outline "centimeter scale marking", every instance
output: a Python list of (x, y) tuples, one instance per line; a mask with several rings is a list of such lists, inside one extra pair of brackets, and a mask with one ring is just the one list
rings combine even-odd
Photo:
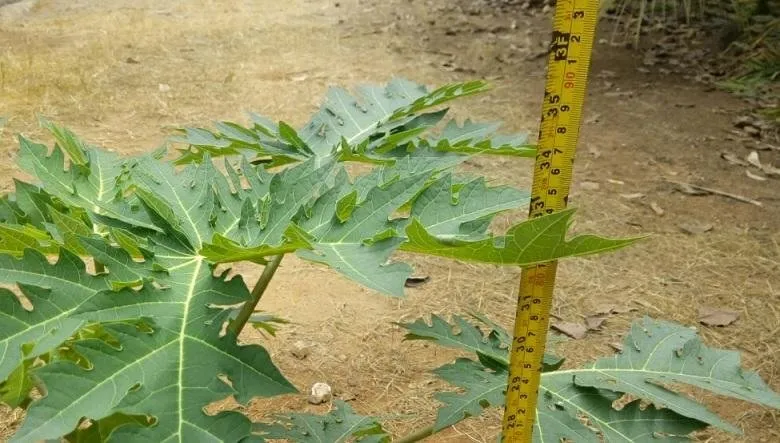
[[(547, 75), (529, 213), (531, 219), (562, 210), (566, 207), (572, 177), (574, 157), (578, 139), (595, 30), (599, 12), (599, 0), (557, 0), (547, 68)], [(522, 269), (510, 363), (506, 402), (503, 424), (503, 442), (527, 443), (532, 441), (539, 387), (557, 267), (557, 261)]]

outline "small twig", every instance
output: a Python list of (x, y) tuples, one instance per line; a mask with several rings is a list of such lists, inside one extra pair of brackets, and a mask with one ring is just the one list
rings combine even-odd
[(430, 426), (420, 430), (394, 441), (393, 443), (411, 443), (415, 442), (420, 441), (434, 434), (434, 426)]
[(686, 186), (695, 189), (713, 194), (722, 196), (746, 203), (752, 204), (758, 206), (763, 206), (762, 202), (746, 197), (724, 191), (683, 182), (679, 182), (668, 180), (666, 180), (670, 183), (676, 184), (682, 186)]
[(282, 260), (284, 253), (274, 257), (268, 262), (252, 291), (250, 300), (245, 303), (234, 320), (228, 325), (228, 331), (238, 336), (241, 331), (254, 312), (256, 307), (263, 295)]

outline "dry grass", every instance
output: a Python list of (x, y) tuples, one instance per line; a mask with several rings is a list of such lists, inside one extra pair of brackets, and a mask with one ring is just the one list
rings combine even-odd
[[(430, 6), (402, 1), (342, 1), (339, 9), (329, 2), (308, 0), (233, 2), (212, 0), (156, 2), (149, 0), (71, 1), (41, 0), (29, 16), (0, 26), (0, 115), (10, 118), (2, 137), (5, 177), (18, 172), (10, 165), (16, 132), (40, 136), (34, 117), (38, 112), (66, 125), (86, 139), (130, 154), (158, 146), (171, 126), (204, 124), (215, 118), (242, 120), (245, 109), (300, 124), (318, 103), (327, 85), (386, 81), (390, 75), (401, 75), (432, 84), (484, 75), (497, 78), (495, 91), (455, 108), (455, 114), (506, 121), (510, 130), (535, 127), (542, 82), (539, 65), (511, 66), (512, 74), (500, 78), (500, 64), (482, 54), (514, 40), (444, 36), (447, 16)], [(746, 361), (777, 389), (780, 282), (780, 236), (770, 211), (741, 214), (749, 209), (718, 200), (684, 200), (658, 184), (661, 175), (674, 168), (683, 174), (728, 177), (688, 150), (691, 141), (723, 124), (725, 117), (701, 116), (696, 125), (669, 129), (683, 117), (671, 117), (663, 97), (649, 96), (645, 107), (627, 110), (596, 96), (589, 103), (611, 125), (583, 133), (583, 146), (596, 146), (605, 157), (580, 159), (578, 179), (598, 177), (604, 189), (592, 193), (575, 188), (574, 201), (579, 208), (578, 230), (620, 235), (651, 231), (656, 235), (639, 246), (607, 256), (563, 262), (556, 296), (555, 315), (574, 322), (604, 302), (636, 307), (638, 311), (611, 317), (603, 331), (561, 346), (570, 367), (612, 351), (607, 344), (618, 340), (633, 319), (645, 314), (695, 325), (698, 306), (706, 304), (740, 311), (740, 322), (726, 329), (700, 329), (709, 344), (743, 350)], [(430, 422), (437, 405), (431, 396), (445, 387), (427, 371), (451, 360), (457, 354), (420, 343), (406, 343), (394, 322), (434, 313), (445, 315), (479, 309), (509, 328), (513, 315), (518, 271), (410, 257), (419, 274), (431, 275), (432, 281), (400, 301), (379, 297), (325, 270), (293, 259), (285, 261), (261, 306), (295, 322), (270, 341), (249, 330), (244, 338), (266, 344), (283, 371), (303, 390), (315, 381), (327, 381), (360, 412), (390, 418), (389, 429), (399, 435)], [(706, 441), (774, 441), (780, 428), (773, 412), (756, 407), (713, 402), (713, 407), (745, 428), (747, 436), (737, 439), (714, 432), (702, 438)], [(499, 422), (496, 411), (462, 423), (433, 441), (492, 442)], [(511, 159), (472, 161), (468, 167), (501, 182), (528, 186), (528, 168)], [(306, 404), (304, 395), (256, 401), (246, 411), (255, 420), (274, 410), (324, 410)], [(468, 76), (439, 69), (439, 59), (427, 52), (438, 45), (459, 53), (477, 70)], [(660, 200), (669, 214), (660, 220), (642, 206), (622, 200), (616, 193), (642, 191)], [(712, 220), (717, 229), (706, 236), (684, 236), (675, 225), (687, 216)], [(607, 158), (614, 159), (626, 187), (608, 187), (603, 179)], [(299, 339), (315, 345), (312, 354), (302, 361), (290, 355), (289, 348)], [(0, 412), (0, 437), (7, 436), (19, 417), (18, 410)], [(668, 165), (640, 152), (642, 146), (658, 147), (658, 157), (673, 155), (678, 163)], [(677, 97), (702, 98), (684, 87), (673, 92)], [(635, 114), (643, 126), (620, 119)], [(629, 157), (622, 143), (640, 153)]]

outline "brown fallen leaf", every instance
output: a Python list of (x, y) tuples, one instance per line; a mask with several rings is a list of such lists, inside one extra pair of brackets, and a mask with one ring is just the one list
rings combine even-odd
[(682, 232), (691, 235), (699, 235), (711, 231), (714, 227), (713, 225), (708, 223), (700, 224), (687, 223), (683, 223), (678, 225)]
[(586, 327), (580, 324), (568, 322), (556, 322), (551, 325), (551, 328), (560, 332), (574, 339), (581, 339), (585, 337), (587, 332)]
[(741, 166), (746, 166), (749, 164), (748, 163), (742, 160), (732, 153), (722, 152), (720, 155), (721, 158), (725, 160), (731, 164)]
[(707, 326), (720, 326), (720, 327), (729, 325), (735, 322), (739, 317), (739, 313), (735, 311), (725, 310), (709, 307), (701, 307), (699, 310), (699, 322)]
[(585, 317), (585, 323), (587, 330), (600, 330), (603, 323), (606, 321), (607, 317), (604, 315), (590, 315)]
[(420, 286), (426, 283), (430, 280), (430, 276), (411, 276), (413, 277), (408, 277), (405, 282), (404, 286), (407, 287), (411, 288)]

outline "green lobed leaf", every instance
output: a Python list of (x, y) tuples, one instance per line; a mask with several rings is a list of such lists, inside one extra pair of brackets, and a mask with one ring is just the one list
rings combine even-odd
[(224, 156), (231, 156), (240, 155), (246, 158), (254, 158), (269, 155), (273, 158), (273, 165), (280, 165), (290, 162), (305, 161), (309, 156), (283, 141), (279, 126), (263, 117), (249, 113), (254, 125), (248, 129), (236, 123), (223, 121), (215, 123), (216, 132), (201, 128), (183, 128), (179, 130), (182, 135), (170, 138), (172, 142), (188, 144), (188, 148), (179, 150), (182, 154), (175, 160), (175, 164), (201, 163), (206, 156), (214, 158)]
[(434, 428), (437, 431), (444, 429), (468, 417), (481, 415), (483, 409), (492, 406), (500, 406), (504, 404), (506, 384), (508, 373), (503, 369), (493, 370), (485, 368), (482, 364), (466, 358), (459, 358), (455, 362), (441, 367), (432, 371), (443, 380), (460, 388), (463, 392), (444, 392), (435, 394), (435, 398), (445, 405), (438, 410)]
[(413, 220), (406, 229), (407, 239), (401, 246), (401, 250), (445, 257), (466, 261), (504, 265), (526, 266), (568, 257), (580, 256), (604, 252), (620, 248), (634, 243), (637, 239), (608, 239), (592, 235), (582, 235), (566, 240), (570, 220), (575, 210), (567, 210), (522, 222), (510, 228), (505, 235), (476, 241), (461, 240), (430, 235), (419, 220)]
[[(384, 86), (364, 85), (357, 88), (358, 96), (352, 96), (345, 89), (333, 87), (328, 90), (326, 101), (299, 133), (305, 144), (318, 156), (328, 156), (344, 138), (348, 145), (357, 145), (372, 138), (390, 135), (393, 130), (413, 121), (419, 112), (458, 98), (482, 92), (486, 89), (486, 83), (479, 81), (446, 85), (429, 92), (424, 86), (397, 77)], [(417, 129), (422, 126), (418, 120), (411, 125)]]
[(354, 442), (371, 443), (390, 443), (390, 437), (382, 428), (375, 417), (357, 415), (346, 402), (334, 400), (335, 409), (325, 415), (317, 415), (301, 413), (277, 415), (277, 422), (272, 424), (260, 423), (255, 423), (255, 430), (258, 434), (270, 439), (282, 439), (295, 442), (340, 443)]
[[(630, 333), (624, 338), (624, 352), (611, 358), (605, 358), (580, 368), (542, 373), (534, 436), (534, 442), (542, 443), (566, 441), (602, 442), (601, 435), (609, 442), (654, 442), (660, 435), (668, 441), (690, 441), (691, 432), (713, 425), (735, 433), (740, 431), (691, 398), (671, 389), (671, 383), (698, 387), (728, 397), (777, 408), (780, 403), (780, 396), (769, 388), (755, 373), (741, 369), (737, 353), (706, 347), (693, 330), (680, 325), (645, 318), (634, 323)], [(437, 398), (446, 405), (437, 414), (436, 429), (442, 429), (470, 416), (477, 415), (486, 407), (503, 405), (508, 373), (505, 366), (488, 365), (468, 359), (459, 360), (434, 371), (444, 380), (462, 389), (460, 393), (437, 394)], [(476, 342), (477, 337), (471, 331), (463, 338), (451, 332), (452, 325), (438, 320), (432, 328), (418, 322), (403, 326), (426, 338), (433, 339), (446, 346), (469, 349), (478, 353), (494, 351), (493, 361), (500, 361), (495, 343), (502, 333), (497, 331), (489, 342)], [(626, 393), (637, 399), (617, 410), (612, 404)], [(643, 407), (639, 400), (652, 402), (651, 406)], [(504, 350), (504, 362), (508, 359), (508, 351)], [(587, 418), (589, 425), (583, 424), (582, 417)]]
[(50, 235), (66, 248), (78, 255), (86, 255), (79, 241), (80, 237), (90, 236), (93, 232), (92, 227), (83, 219), (77, 218), (71, 215), (52, 209), (48, 210), (53, 223), (47, 224), (46, 227)]
[(363, 203), (353, 209), (349, 218), (342, 222), (336, 215), (337, 207), (342, 195), (351, 192), (349, 184), (342, 182), (341, 188), (335, 188), (312, 206), (312, 213), (318, 216), (301, 221), (301, 226), (317, 239), (312, 251), (301, 250), (297, 254), (304, 259), (325, 264), (349, 278), (371, 288), (390, 295), (403, 296), (403, 284), (411, 273), (411, 267), (402, 263), (387, 264), (391, 254), (395, 251), (402, 241), (393, 231), (399, 223), (389, 220), (393, 212), (420, 191), (430, 176), (429, 172), (403, 177), (382, 186), (376, 186), (369, 191)]
[[(0, 282), (18, 285), (22, 293), (34, 308), (29, 311), (24, 308), (15, 294), (6, 289), (0, 290), (0, 358), (0, 380), (4, 380), (25, 358), (36, 357), (52, 350), (69, 337), (82, 325), (82, 320), (72, 318), (71, 314), (91, 296), (98, 292), (109, 288), (110, 284), (106, 276), (91, 276), (87, 274), (84, 263), (76, 256), (66, 250), (61, 250), (57, 262), (51, 265), (44, 256), (32, 249), (27, 249), (20, 259), (0, 254)], [(31, 342), (33, 346), (27, 355), (23, 355), (21, 347)]]
[[(102, 238), (81, 239), (85, 249), (105, 265), (112, 280), (124, 282), (136, 281), (144, 284), (140, 290), (100, 291), (85, 300), (70, 317), (75, 320), (100, 322), (122, 347), (117, 348), (104, 340), (91, 337), (74, 342), (74, 350), (90, 363), (89, 370), (68, 361), (53, 362), (35, 372), (48, 389), (48, 395), (32, 404), (25, 421), (12, 441), (33, 441), (61, 436), (71, 432), (83, 416), (97, 421), (115, 414), (152, 416), (156, 422), (154, 427), (122, 426), (111, 433), (111, 441), (239, 441), (251, 433), (250, 422), (238, 412), (224, 412), (214, 416), (204, 414), (203, 407), (231, 395), (244, 404), (255, 396), (269, 396), (296, 391), (273, 365), (267, 352), (258, 345), (238, 346), (233, 335), (220, 337), (220, 330), (230, 311), (218, 307), (234, 305), (249, 300), (249, 292), (240, 277), (226, 280), (224, 275), (215, 277), (203, 258), (195, 255), (175, 255), (172, 249), (160, 249), (155, 258), (158, 266), (134, 261), (123, 249), (109, 246)], [(151, 328), (125, 323), (149, 318)], [(229, 385), (219, 379), (220, 374), (228, 378)]]
[(529, 201), (528, 193), (509, 187), (487, 187), (484, 178), (479, 178), (462, 183), (455, 182), (449, 173), (422, 192), (412, 205), (410, 217), (416, 219), (425, 229), (428, 234), (444, 238), (465, 238), (480, 237), (485, 234), (471, 222), (478, 221), (489, 223), (493, 216), (502, 211), (526, 206)]
[[(70, 206), (78, 207), (95, 214), (114, 219), (135, 226), (156, 229), (147, 216), (133, 200), (122, 195), (121, 180), (126, 171), (126, 161), (118, 156), (102, 150), (92, 149), (82, 152), (88, 160), (79, 168), (65, 169), (65, 157), (58, 144), (49, 155), (47, 146), (32, 142), (20, 136), (20, 146), (19, 163), (22, 169), (35, 176), (45, 188), (46, 192), (56, 197)], [(17, 192), (20, 186), (17, 182)]]
[[(449, 84), (430, 91), (425, 86), (397, 77), (384, 86), (372, 85), (359, 86), (355, 95), (342, 88), (333, 87), (328, 90), (325, 103), (298, 132), (283, 122), (278, 125), (264, 118), (251, 113), (254, 126), (246, 128), (231, 122), (220, 122), (215, 125), (217, 131), (195, 128), (182, 128), (183, 135), (172, 140), (190, 145), (175, 162), (182, 164), (202, 161), (207, 154), (213, 157), (239, 155), (252, 157), (268, 155), (274, 166), (313, 157), (328, 157), (343, 148), (352, 147), (341, 159), (347, 161), (376, 161), (382, 158), (384, 152), (397, 147), (420, 142), (420, 134), (438, 123), (446, 115), (446, 110), (422, 113), (430, 108), (487, 90), (487, 84), (482, 81)], [(469, 153), (467, 146), (463, 145), (449, 151)], [(474, 152), (486, 150), (481, 144)]]
[[(244, 404), (255, 396), (267, 396), (296, 391), (273, 365), (267, 352), (260, 346), (237, 346), (235, 335), (220, 336), (221, 325), (228, 320), (228, 310), (219, 306), (234, 306), (249, 300), (249, 291), (241, 279), (212, 275), (212, 265), (199, 253), (213, 235), (251, 234), (240, 239), (259, 248), (265, 240), (275, 239), (280, 246), (294, 227), (290, 219), (302, 210), (313, 187), (327, 186), (329, 169), (305, 164), (284, 176), (300, 186), (291, 190), (284, 183), (274, 192), (274, 179), (281, 180), (248, 166), (239, 178), (234, 170), (224, 177), (209, 163), (177, 171), (150, 155), (123, 163), (121, 185), (134, 192), (148, 215), (146, 225), (126, 218), (121, 226), (101, 226), (112, 234), (108, 237), (84, 237), (74, 221), (47, 214), (50, 202), (29, 199), (18, 206), (40, 209), (38, 218), (61, 237), (77, 238), (80, 251), (105, 265), (108, 273), (90, 277), (81, 261), (66, 250), (60, 251), (60, 262), (54, 266), (29, 249), (21, 260), (0, 256), (0, 280), (19, 284), (34, 310), (24, 311), (14, 295), (3, 293), (1, 314), (9, 320), (0, 325), (0, 352), (5, 354), (0, 368), (9, 373), (19, 365), (21, 344), (34, 342), (33, 356), (69, 341), (66, 357), (35, 371), (49, 391), (46, 396), (30, 405), (29, 412), (14, 441), (32, 441), (61, 437), (71, 432), (85, 416), (98, 426), (116, 414), (153, 417), (156, 426), (142, 427), (132, 421), (110, 433), (110, 441), (240, 441), (251, 433), (250, 421), (235, 411), (209, 416), (202, 411), (208, 404), (232, 395)], [(69, 338), (86, 321), (102, 322), (121, 342), (121, 349), (99, 337)], [(272, 212), (264, 219), (262, 229), (254, 229), (243, 209), (259, 196), (267, 196)], [(140, 318), (153, 319), (153, 327), (139, 328), (136, 323)], [(91, 203), (82, 199), (70, 202), (91, 207)], [(307, 174), (322, 169), (323, 174), (307, 178)], [(121, 247), (109, 246), (109, 240), (114, 238)], [(235, 187), (245, 179), (250, 188)], [(97, 217), (95, 223), (107, 223), (105, 218)], [(57, 271), (72, 262), (68, 270)], [(306, 232), (296, 231), (302, 239)]]
[[(706, 428), (708, 424), (692, 418), (686, 417), (668, 409), (658, 409), (652, 405), (644, 407), (641, 400), (632, 401), (618, 410), (613, 407), (613, 402), (620, 397), (608, 391), (578, 387), (562, 379), (559, 385), (556, 380), (545, 380), (545, 384), (540, 393), (533, 439), (535, 443), (559, 442), (561, 439), (596, 443), (603, 441), (623, 443), (657, 443), (661, 437), (665, 442), (691, 442), (691, 433)], [(579, 418), (584, 416), (588, 419), (591, 427), (585, 426)], [(602, 434), (603, 438), (594, 432), (594, 427)]]
[(703, 405), (688, 397), (669, 389), (672, 384), (683, 384), (706, 390), (716, 394), (780, 409), (780, 396), (764, 383), (756, 372), (743, 370), (738, 352), (711, 348), (703, 344), (694, 330), (671, 323), (646, 318), (633, 324), (630, 332), (624, 341), (624, 351), (610, 358), (603, 358), (573, 374), (576, 385), (629, 393), (686, 416), (732, 432), (740, 432), (737, 428), (722, 419)]
[(48, 130), (55, 138), (59, 146), (66, 152), (73, 163), (78, 166), (88, 166), (89, 160), (86, 154), (87, 149), (85, 145), (73, 132), (66, 128), (60, 127), (43, 117), (39, 117), (39, 121), (42, 127)]
[(528, 143), (528, 138), (526, 134), (508, 135), (497, 135), (496, 133), (501, 123), (477, 123), (467, 120), (462, 125), (458, 125), (456, 121), (450, 120), (438, 136), (434, 137), (426, 137), (424, 141), (434, 146), (437, 151), (454, 152), (465, 154), (479, 154), (502, 155), (533, 158), (536, 154), (536, 147)]
[(248, 188), (241, 187), (237, 174), (228, 164), (228, 178), (218, 172), (211, 162), (190, 165), (177, 172), (172, 165), (147, 158), (139, 161), (133, 169), (135, 191), (152, 216), (168, 234), (187, 250), (201, 254), (212, 262), (227, 262), (245, 260), (263, 262), (263, 257), (308, 247), (310, 240), (306, 234), (292, 224), (293, 220), (310, 201), (332, 186), (332, 176), (338, 168), (333, 161), (320, 165), (313, 161), (304, 162), (275, 175), (270, 175), (244, 162), (242, 176), (248, 181)]
[(502, 340), (499, 332), (493, 329), (485, 333), (462, 317), (453, 315), (453, 324), (434, 314), (431, 318), (430, 326), (422, 319), (418, 319), (411, 323), (398, 323), (408, 331), (405, 336), (405, 340), (431, 340), (441, 346), (468, 351), (489, 358), (505, 368), (509, 366), (507, 342)]

